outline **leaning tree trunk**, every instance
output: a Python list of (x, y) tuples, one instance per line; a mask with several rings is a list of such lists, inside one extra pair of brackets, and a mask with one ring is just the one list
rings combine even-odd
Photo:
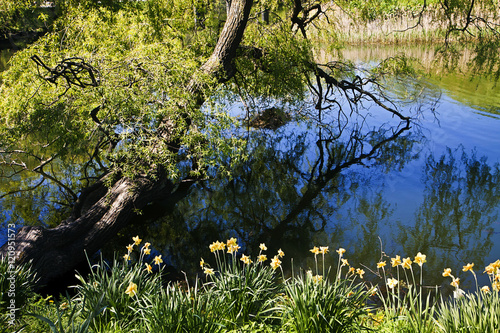
[[(85, 253), (91, 254), (95, 252), (136, 216), (135, 211), (140, 210), (150, 203), (159, 201), (173, 203), (179, 199), (179, 192), (185, 193), (185, 185), (177, 185), (170, 180), (160, 177), (154, 180), (141, 177), (135, 179), (121, 178), (114, 182), (112, 186), (106, 188), (102, 180), (95, 184), (81, 195), (72, 216), (55, 228), (47, 229), (40, 227), (23, 227), (17, 231), (14, 254), (17, 263), (25, 263), (31, 260), (39, 278), (38, 285), (40, 286), (70, 271), (85, 259)], [(228, 13), (228, 17), (212, 55), (200, 69), (204, 74), (217, 78), (217, 82), (223, 82), (231, 78), (234, 74), (232, 63), (246, 26), (253, 0), (232, 0)], [(195, 102), (200, 107), (203, 103), (203, 84), (194, 72), (193, 78), (187, 88)], [(6, 243), (0, 250), (0, 257), (12, 256)]]

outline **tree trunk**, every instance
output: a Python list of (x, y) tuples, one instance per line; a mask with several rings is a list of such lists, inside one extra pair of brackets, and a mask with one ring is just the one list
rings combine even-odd
[[(32, 261), (39, 278), (38, 287), (71, 270), (85, 259), (85, 253), (92, 255), (136, 216), (136, 210), (140, 210), (150, 203), (157, 201), (175, 203), (183, 196), (178, 193), (186, 193), (189, 183), (174, 184), (171, 180), (159, 177), (154, 180), (143, 178), (132, 179), (124, 178), (118, 179), (111, 187), (106, 188), (102, 180), (83, 192), (76, 204), (73, 215), (55, 228), (47, 229), (40, 227), (23, 227), (16, 233), (14, 255), (18, 264)], [(212, 55), (200, 70), (206, 75), (217, 78), (220, 83), (229, 80), (234, 74), (232, 62), (243, 36), (253, 2), (252, 0), (232, 0), (228, 17)], [(187, 88), (198, 107), (204, 103), (203, 91), (204, 84), (195, 73)], [(6, 243), (0, 250), (0, 256), (11, 256)]]

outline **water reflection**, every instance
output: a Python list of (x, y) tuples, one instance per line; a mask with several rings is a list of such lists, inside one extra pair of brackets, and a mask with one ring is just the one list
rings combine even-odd
[[(494, 223), (498, 223), (498, 208), (500, 204), (500, 170), (498, 164), (492, 166), (488, 164), (485, 157), (478, 158), (474, 152), (469, 154), (461, 147), (454, 150), (448, 149), (446, 153), (440, 156), (431, 155), (427, 158), (424, 171), (426, 176), (423, 181), (425, 185), (423, 202), (415, 213), (415, 222), (411, 225), (399, 223), (399, 231), (395, 239), (402, 245), (405, 253), (415, 253), (422, 250), (435, 260), (428, 264), (434, 272), (447, 267), (460, 268), (467, 263), (474, 262), (478, 270), (482, 272), (484, 267), (490, 263), (486, 261), (490, 256), (494, 241)], [(437, 284), (442, 280), (435, 275), (427, 281), (431, 284)]]
[[(270, 255), (282, 248), (288, 259), (293, 258), (295, 267), (311, 267), (309, 251), (314, 245), (328, 245), (333, 249), (350, 241), (344, 236), (343, 226), (336, 223), (339, 208), (361, 196), (363, 209), (372, 223), (357, 253), (365, 259), (372, 259), (378, 244), (378, 235), (384, 232), (376, 228), (380, 218), (390, 219), (389, 205), (379, 194), (374, 205), (362, 196), (367, 184), (363, 170), (370, 168), (380, 168), (387, 171), (393, 168), (400, 168), (413, 159), (413, 146), (418, 138), (408, 132), (410, 128), (405, 122), (398, 127), (389, 129), (384, 126), (361, 135), (357, 128), (348, 134), (338, 133), (327, 135), (322, 130), (284, 131), (279, 135), (254, 134), (251, 143), (254, 148), (250, 159), (236, 168), (231, 179), (221, 179), (198, 185), (187, 198), (176, 206), (172, 213), (155, 222), (146, 235), (139, 225), (123, 232), (124, 238), (120, 246), (126, 244), (130, 234), (139, 233), (150, 242), (157, 245), (173, 264), (191, 272), (198, 272), (197, 264), (200, 257), (209, 258), (208, 245), (214, 241), (235, 236), (240, 240), (244, 254), (257, 256), (260, 243), (267, 243)], [(333, 256), (327, 256), (327, 263), (334, 265)]]

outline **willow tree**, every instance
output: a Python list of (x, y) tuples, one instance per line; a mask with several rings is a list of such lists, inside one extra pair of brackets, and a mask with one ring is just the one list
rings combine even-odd
[[(56, 1), (56, 18), (52, 21), (42, 15), (37, 18), (47, 24), (48, 33), (12, 58), (9, 69), (0, 76), (1, 113), (0, 138), (3, 189), (2, 198), (17, 197), (28, 191), (39, 191), (39, 197), (56, 187), (61, 193), (47, 210), (56, 210), (58, 222), (44, 227), (30, 225), (30, 214), (24, 214), (25, 226), (17, 231), (14, 253), (19, 263), (32, 260), (43, 283), (71, 269), (88, 254), (96, 251), (126, 225), (159, 206), (168, 209), (187, 194), (192, 184), (218, 175), (231, 175), (231, 168), (245, 157), (245, 137), (237, 135), (238, 120), (223, 105), (239, 97), (249, 112), (257, 105), (251, 101), (271, 102), (277, 105), (294, 105), (310, 99), (315, 111), (290, 116), (312, 117), (320, 121), (331, 110), (339, 116), (356, 110), (356, 104), (368, 98), (408, 128), (410, 118), (374, 92), (379, 87), (376, 75), (365, 78), (347, 74), (338, 63), (319, 64), (314, 57), (314, 45), (309, 38), (321, 31), (326, 32), (326, 38), (335, 38), (335, 20), (340, 8), (329, 1), (274, 1), (228, 0), (224, 3), (206, 0), (96, 1)], [(426, 11), (439, 9), (446, 29), (444, 36), (447, 42), (464, 33), (479, 33), (482, 47), (477, 50), (484, 53), (499, 42), (495, 1), (445, 1), (430, 5), (424, 0), (421, 6), (416, 7), (415, 28)], [(362, 13), (367, 5), (347, 2), (339, 5)], [(404, 62), (391, 61), (386, 68), (405, 69)], [(340, 110), (339, 96), (344, 97), (351, 110)], [(263, 11), (271, 13), (269, 23), (260, 19)], [(496, 56), (487, 58), (491, 66), (495, 66)], [(32, 2), (27, 3), (20, 10), (29, 10)], [(3, 246), (1, 255), (7, 255), (8, 247)], [(489, 13), (478, 19), (476, 12)]]

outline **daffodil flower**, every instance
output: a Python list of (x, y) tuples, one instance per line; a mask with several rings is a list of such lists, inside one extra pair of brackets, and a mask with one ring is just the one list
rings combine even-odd
[(227, 247), (229, 248), (231, 246), (236, 246), (237, 244), (237, 239), (233, 237), (234, 238), (229, 238), (231, 239), (227, 240)]
[(250, 258), (250, 257), (247, 256), (243, 254), (241, 258), (240, 259), (243, 263), (247, 265), (251, 263), (252, 262)]
[(135, 244), (135, 245), (139, 245), (141, 242), (143, 240), (138, 237), (140, 236), (136, 236), (132, 238)]
[(323, 280), (323, 276), (321, 275), (316, 275), (312, 277), (312, 279), (314, 283), (318, 283), (322, 281)]
[(259, 246), (260, 250), (265, 251), (267, 250), (267, 248), (265, 244), (263, 243), (262, 242)]
[(259, 255), (257, 260), (259, 261), (257, 262), (263, 262), (267, 260), (267, 256), (265, 255)]
[(395, 258), (391, 258), (391, 263), (392, 267), (395, 267), (401, 264), (401, 259), (399, 255), (395, 255), (397, 256)]
[(131, 282), (130, 283), (125, 292), (127, 294), (131, 297), (135, 295), (136, 295), (137, 291), (137, 285), (135, 283)]
[(152, 273), (152, 266), (147, 263), (145, 263), (146, 268), (145, 269), (148, 273)]
[(157, 256), (153, 259), (155, 264), (157, 265), (161, 265), (159, 264), (163, 263), (163, 261), (161, 257), (162, 257), (162, 255), (158, 255), (160, 256)]
[(327, 246), (321, 246), (319, 250), (320, 250), (320, 253), (324, 255), (324, 254), (328, 253), (329, 249), (329, 247)]
[(489, 293), (490, 291), (490, 290), (489, 286), (483, 286), (481, 289), (482, 292)]
[(386, 266), (386, 261), (382, 261), (377, 263), (377, 268), (381, 268), (385, 266)]
[(124, 259), (128, 261), (131, 260), (130, 255), (129, 254), (125, 254), (123, 257)]
[(213, 275), (214, 273), (214, 269), (206, 267), (203, 268), (205, 274), (208, 275)]
[(402, 267), (406, 269), (410, 269), (411, 267), (412, 262), (409, 256), (408, 258), (404, 258), (402, 263), (401, 264)]
[(281, 262), (278, 257), (279, 256), (275, 256), (271, 261), (271, 263), (270, 264), (273, 270), (277, 269), (281, 264)]
[(458, 288), (460, 283), (460, 279), (458, 278), (453, 278), (452, 282), (449, 284), (456, 288)]
[(473, 272), (472, 267), (473, 269), (474, 263), (468, 263), (467, 265), (463, 266), (463, 270), (464, 272), (469, 271)]
[(341, 256), (347, 251), (343, 248), (340, 248), (335, 251)]
[(349, 266), (348, 260), (346, 259), (341, 259), (342, 265), (343, 266)]
[(144, 255), (149, 255), (151, 253), (151, 249), (147, 248), (143, 248), (143, 251)]
[(393, 278), (389, 278), (387, 281), (387, 286), (392, 289), (394, 289), (397, 285), (398, 284), (398, 280)]
[(491, 263), (490, 265), (489, 265), (485, 267), (485, 271), (488, 275), (492, 275), (495, 274), (496, 269), (495, 268)]
[(203, 258), (201, 258), (200, 263), (200, 267), (202, 267), (203, 268), (205, 264), (205, 262)]
[(415, 263), (417, 263), (421, 268), (422, 266), (426, 261), (426, 255), (422, 254), (419, 251), (417, 255), (416, 255), (414, 259)]
[(129, 252), (132, 252), (133, 250), (133, 248), (134, 244), (129, 244), (131, 245), (127, 245), (126, 247)]
[(358, 274), (362, 280), (364, 273), (365, 275), (365, 271), (362, 269), (358, 268), (357, 270), (356, 268), (356, 274)]
[(227, 249), (227, 253), (231, 254), (236, 253), (237, 253), (240, 248), (240, 246), (236, 245), (229, 245)]
[(281, 258), (283, 258), (285, 255), (283, 251), (282, 252), (281, 247), (278, 251), (278, 256)]
[(316, 246), (314, 246), (313, 249), (312, 249), (309, 251), (316, 255), (318, 255), (320, 253), (320, 249)]
[(447, 277), (451, 276), (451, 268), (445, 268), (442, 274), (443, 277)]

